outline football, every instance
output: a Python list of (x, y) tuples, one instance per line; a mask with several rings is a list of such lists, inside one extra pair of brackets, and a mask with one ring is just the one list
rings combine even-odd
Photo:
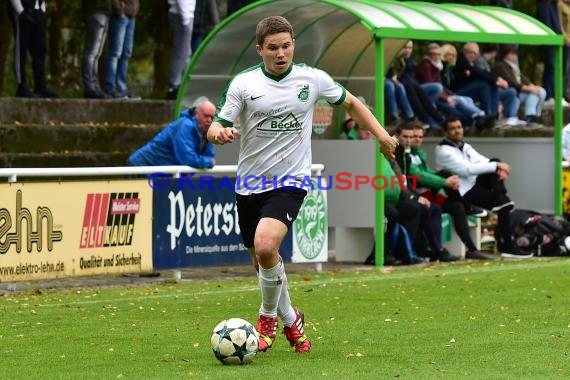
[(258, 334), (253, 325), (241, 318), (231, 318), (221, 322), (216, 325), (211, 336), (211, 344), (213, 352), (217, 359), (224, 364), (246, 364), (251, 363), (258, 350)]

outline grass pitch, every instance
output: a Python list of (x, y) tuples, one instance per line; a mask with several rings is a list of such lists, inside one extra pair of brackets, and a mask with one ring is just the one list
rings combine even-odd
[(252, 364), (244, 366), (225, 366), (217, 361), (211, 351), (209, 340), (212, 329), (221, 319), (239, 316), (255, 324), (259, 297), (256, 278), (212, 281), (196, 281), (156, 286), (58, 291), (12, 295), (0, 297), (0, 379), (269, 379), (301, 379), (467, 378), (476, 379), (569, 378), (570, 371), (570, 260), (566, 259), (511, 261), (441, 265), (418, 268), (296, 275), (288, 276), (293, 300), (306, 314), (306, 330), (313, 342), (312, 353), (305, 355), (294, 354), (283, 336), (279, 336), (273, 348), (257, 355)]

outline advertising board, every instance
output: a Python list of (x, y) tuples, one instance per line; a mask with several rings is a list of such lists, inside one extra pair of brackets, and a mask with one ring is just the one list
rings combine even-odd
[(144, 181), (96, 181), (0, 184), (0, 281), (15, 281), (113, 273), (152, 271), (151, 223), (152, 215), (152, 191)]

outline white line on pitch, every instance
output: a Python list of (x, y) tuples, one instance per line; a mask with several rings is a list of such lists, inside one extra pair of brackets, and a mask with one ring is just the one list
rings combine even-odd
[[(552, 267), (570, 266), (570, 260), (559, 260), (537, 261), (532, 260), (532, 264), (528, 261), (506, 265), (453, 268), (452, 266), (450, 272), (437, 270), (432, 271), (428, 270), (419, 272), (410, 270), (396, 273), (389, 273), (372, 270), (369, 274), (361, 274), (338, 278), (337, 277), (324, 280), (296, 281), (290, 281), (288, 285), (292, 288), (311, 286), (332, 285), (343, 283), (384, 281), (399, 280), (409, 278), (418, 278), (438, 276), (444, 276), (446, 277), (458, 275), (499, 272), (500, 271), (529, 270)], [(108, 299), (103, 299), (47, 304), (38, 304), (39, 307), (79, 306), (97, 304), (116, 304), (122, 302), (127, 302), (144, 301), (156, 299), (192, 297), (197, 296), (202, 296), (214, 294), (230, 294), (242, 292), (257, 291), (259, 286), (244, 286), (227, 289), (221, 289), (171, 294), (157, 294), (132, 297)]]

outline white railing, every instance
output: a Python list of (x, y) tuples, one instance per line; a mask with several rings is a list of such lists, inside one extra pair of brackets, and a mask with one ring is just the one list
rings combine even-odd
[[(138, 166), (116, 167), (89, 167), (67, 168), (6, 168), (0, 169), (0, 177), (7, 177), (9, 182), (17, 182), (19, 176), (28, 177), (53, 177), (86, 176), (115, 176), (138, 175), (146, 175), (158, 172), (167, 174), (171, 174), (175, 177), (179, 177), (181, 173), (195, 173), (217, 175), (235, 174), (237, 171), (237, 165), (218, 165), (210, 169), (196, 169), (189, 166), (178, 165), (180, 166)], [(312, 164), (311, 171), (314, 175), (319, 176), (324, 169), (324, 164)]]

